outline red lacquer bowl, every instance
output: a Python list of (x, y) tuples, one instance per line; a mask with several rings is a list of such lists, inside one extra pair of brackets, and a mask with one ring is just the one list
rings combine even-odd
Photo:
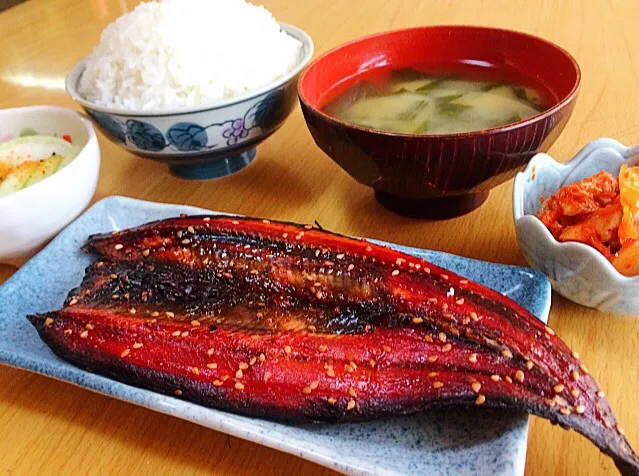
[[(491, 28), (460, 26), (436, 26), (415, 28), (383, 33), (353, 41), (328, 52), (316, 59), (300, 77), (298, 92), (306, 122), (317, 145), (348, 173), (361, 183), (373, 187), (377, 198), (382, 204), (404, 215), (437, 218), (458, 216), (480, 206), (486, 199), (491, 188), (513, 177), (536, 153), (545, 151), (554, 143), (566, 124), (575, 105), (581, 77), (578, 65), (572, 56), (561, 48), (540, 38), (517, 32)], [(361, 75), (375, 68), (395, 69), (414, 68), (427, 72), (431, 64), (441, 69), (442, 64), (480, 71), (505, 71), (547, 92), (550, 108), (531, 118), (502, 127), (467, 133), (444, 135), (416, 135), (389, 133), (348, 124), (325, 114), (322, 109), (326, 104), (361, 79)]]

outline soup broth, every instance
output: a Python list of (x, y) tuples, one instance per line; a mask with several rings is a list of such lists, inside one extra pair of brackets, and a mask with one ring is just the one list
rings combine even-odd
[(476, 79), (460, 76), (426, 74), (412, 70), (393, 71), (380, 77), (368, 78), (357, 83), (328, 103), (324, 108), (324, 112), (342, 121), (356, 125), (388, 132), (427, 135), (463, 133), (498, 127), (531, 117), (548, 108), (546, 99), (539, 90), (508, 82)]

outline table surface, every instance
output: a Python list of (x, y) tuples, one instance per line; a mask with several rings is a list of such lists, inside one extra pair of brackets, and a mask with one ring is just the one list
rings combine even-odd
[[(169, 175), (165, 166), (134, 157), (100, 136), (103, 162), (95, 200), (114, 194), (150, 200), (193, 205), (221, 211), (308, 223), (317, 220), (326, 228), (346, 234), (364, 236), (501, 263), (523, 265), (511, 217), (512, 180), (493, 190), (483, 207), (463, 217), (441, 222), (418, 221), (394, 215), (377, 204), (369, 189), (356, 183), (315, 146), (298, 107), (280, 130), (259, 147), (257, 161), (238, 174), (211, 182), (189, 182)], [(328, 474), (333, 472), (304, 460), (47, 378), (0, 365), (0, 474), (115, 474), (119, 473), (178, 474)], [(582, 66), (582, 89), (572, 119), (549, 153), (565, 161), (587, 142), (598, 137), (613, 137), (627, 144), (639, 143), (639, 54), (639, 1), (617, 0), (607, 2), (522, 0), (431, 0), (368, 0), (362, 3), (350, 0), (263, 0), (279, 20), (298, 26), (311, 35), (319, 53), (353, 38), (390, 29), (429, 24), (472, 24), (504, 27), (539, 35), (568, 49)], [(93, 49), (103, 27), (138, 3), (130, 0), (31, 0), (0, 13), (0, 107), (51, 104), (75, 107), (64, 91), (64, 77), (74, 64)], [(607, 395), (632, 445), (639, 447), (639, 407), (635, 399), (639, 391), (639, 320), (635, 317), (615, 317), (582, 307), (554, 294), (549, 323), (569, 345), (578, 351)], [(539, 418), (532, 418), (526, 474), (617, 474), (611, 461), (575, 432), (564, 431)], [(16, 270), (0, 266), (0, 284)]]

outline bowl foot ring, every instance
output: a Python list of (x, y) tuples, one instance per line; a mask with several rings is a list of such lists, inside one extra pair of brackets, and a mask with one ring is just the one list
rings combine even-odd
[(255, 148), (239, 154), (218, 159), (212, 162), (199, 164), (170, 164), (169, 169), (172, 174), (181, 178), (195, 180), (207, 180), (225, 177), (233, 174), (243, 169), (251, 163), (256, 158), (256, 150)]
[(385, 192), (379, 191), (375, 191), (375, 196), (379, 203), (394, 212), (408, 217), (438, 220), (457, 217), (465, 214), (477, 208), (483, 204), (488, 197), (489, 191), (484, 192), (427, 199), (408, 199)]

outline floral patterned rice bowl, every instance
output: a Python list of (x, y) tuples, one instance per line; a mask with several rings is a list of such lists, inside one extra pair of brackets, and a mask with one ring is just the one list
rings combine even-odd
[(99, 106), (84, 99), (77, 90), (77, 85), (85, 67), (84, 60), (80, 61), (67, 77), (66, 85), (68, 93), (79, 103), (107, 138), (134, 154), (169, 164), (171, 172), (184, 178), (201, 179), (217, 178), (231, 174), (247, 166), (255, 157), (257, 144), (277, 130), (292, 111), (297, 101), (297, 79), (301, 70), (307, 65), (313, 54), (313, 44), (311, 38), (300, 29), (281, 23), (282, 29), (302, 43), (303, 47), (299, 63), (293, 71), (264, 88), (233, 98), (219, 101), (210, 105), (189, 108), (157, 111), (129, 111)]

